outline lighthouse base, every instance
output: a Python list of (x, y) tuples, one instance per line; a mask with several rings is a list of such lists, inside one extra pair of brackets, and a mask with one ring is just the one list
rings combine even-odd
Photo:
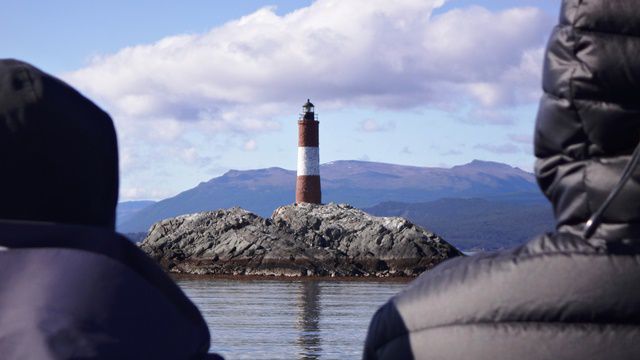
[(321, 204), (321, 193), (320, 176), (316, 175), (307, 175), (305, 176), (297, 176), (296, 189), (296, 203), (304, 203)]

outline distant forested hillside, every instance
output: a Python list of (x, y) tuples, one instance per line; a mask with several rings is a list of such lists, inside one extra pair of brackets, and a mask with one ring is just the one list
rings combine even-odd
[(119, 202), (116, 209), (117, 225), (121, 224), (121, 223), (126, 221), (139, 212), (144, 209), (156, 203), (153, 201), (149, 201), (145, 200), (143, 201), (129, 201)]
[(379, 216), (401, 216), (436, 233), (460, 249), (465, 250), (475, 250), (482, 249), (489, 250), (514, 247), (523, 243), (537, 235), (554, 229), (554, 221), (551, 206), (542, 196), (537, 194), (526, 196), (502, 197), (498, 199), (488, 199), (473, 198), (469, 199), (453, 198), (441, 199), (429, 202), (417, 203), (387, 202), (365, 209), (369, 213)]

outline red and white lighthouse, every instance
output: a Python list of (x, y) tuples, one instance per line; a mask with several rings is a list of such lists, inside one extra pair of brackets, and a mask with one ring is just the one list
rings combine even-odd
[(321, 191), (319, 165), (319, 123), (314, 111), (314, 105), (308, 100), (303, 106), (303, 111), (298, 122), (298, 127), (299, 131), (298, 142), (297, 177), (296, 188), (296, 203), (306, 203), (321, 204)]

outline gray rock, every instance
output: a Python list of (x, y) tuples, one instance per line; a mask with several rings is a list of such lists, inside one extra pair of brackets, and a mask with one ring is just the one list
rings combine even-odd
[(449, 258), (462, 255), (459, 251), (438, 236), (400, 217), (375, 217), (348, 205), (331, 203), (327, 205), (301, 204), (284, 206), (275, 210), (271, 219), (263, 218), (240, 208), (236, 208), (185, 215), (161, 221), (153, 225), (140, 247), (169, 271), (193, 274), (313, 276), (414, 276)]

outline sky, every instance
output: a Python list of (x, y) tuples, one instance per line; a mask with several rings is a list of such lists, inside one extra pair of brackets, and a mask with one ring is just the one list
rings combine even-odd
[(25, 60), (73, 85), (113, 116), (118, 135), (120, 158), (120, 200), (161, 199), (177, 194), (232, 169), (255, 169), (275, 166), (294, 170), (296, 165), (297, 118), (308, 97), (315, 104), (320, 123), (320, 161), (361, 160), (431, 167), (451, 167), (477, 159), (503, 162), (529, 171), (533, 170), (532, 136), (539, 97), (544, 46), (559, 12), (560, 0), (245, 0), (241, 1), (183, 0), (92, 1), (66, 0), (53, 2), (22, 0), (4, 4), (0, 19), (0, 57)]

